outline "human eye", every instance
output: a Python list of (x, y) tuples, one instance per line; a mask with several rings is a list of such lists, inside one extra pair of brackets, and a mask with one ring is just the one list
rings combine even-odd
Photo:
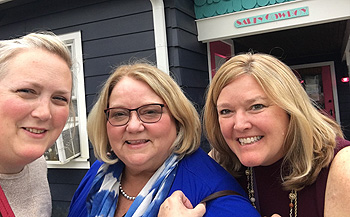
[(20, 97), (25, 98), (34, 98), (37, 94), (38, 93), (34, 90), (29, 88), (19, 88), (21, 89), (17, 89), (16, 92)]
[(16, 90), (17, 93), (21, 93), (28, 94), (32, 93), (35, 94), (35, 91), (31, 89), (27, 88), (23, 88)]
[(110, 118), (117, 119), (122, 119), (129, 116), (128, 111), (123, 109), (111, 109), (109, 115)]
[(233, 112), (232, 110), (228, 109), (221, 109), (218, 111), (219, 115), (220, 116), (224, 117), (228, 117), (232, 116)]
[(265, 105), (261, 104), (255, 104), (251, 106), (251, 110), (256, 111), (262, 110), (262, 109), (266, 107)]
[(161, 107), (156, 105), (151, 105), (149, 106), (141, 107), (139, 111), (140, 115), (151, 116), (157, 115), (161, 113)]
[(58, 102), (61, 103), (65, 103), (66, 105), (69, 101), (68, 98), (67, 98), (63, 96), (54, 96), (53, 99)]

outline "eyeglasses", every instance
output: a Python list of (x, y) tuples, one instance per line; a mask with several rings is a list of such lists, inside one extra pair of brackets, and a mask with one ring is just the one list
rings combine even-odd
[(161, 119), (163, 111), (164, 104), (147, 104), (134, 109), (130, 109), (117, 107), (109, 108), (105, 109), (104, 111), (106, 115), (107, 119), (112, 126), (121, 126), (125, 125), (129, 122), (130, 118), (130, 115), (131, 111), (136, 111), (137, 114), (139, 119), (144, 123), (155, 123), (159, 121)]

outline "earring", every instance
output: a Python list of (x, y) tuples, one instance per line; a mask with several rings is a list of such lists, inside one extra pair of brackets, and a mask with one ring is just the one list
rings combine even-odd
[(111, 150), (107, 152), (107, 157), (112, 160), (117, 158), (116, 154), (114, 153), (113, 149), (109, 149)]

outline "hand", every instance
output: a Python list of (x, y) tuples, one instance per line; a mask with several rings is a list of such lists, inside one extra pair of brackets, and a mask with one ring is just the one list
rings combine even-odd
[(180, 191), (175, 191), (171, 196), (164, 201), (160, 208), (158, 215), (158, 217), (180, 217), (178, 216), (185, 217), (201, 217), (205, 214), (206, 210), (205, 205), (201, 203), (199, 204), (194, 208), (188, 198)]

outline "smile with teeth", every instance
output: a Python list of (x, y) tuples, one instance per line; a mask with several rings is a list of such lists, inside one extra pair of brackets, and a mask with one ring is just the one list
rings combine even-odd
[(241, 138), (238, 139), (239, 143), (243, 146), (244, 145), (250, 144), (258, 141), (263, 137), (261, 136), (254, 136), (256, 137)]
[(42, 130), (31, 128), (23, 128), (26, 130), (32, 133), (39, 134), (43, 133), (47, 130)]
[(129, 144), (136, 144), (145, 143), (149, 141), (150, 140), (127, 140), (126, 143)]

